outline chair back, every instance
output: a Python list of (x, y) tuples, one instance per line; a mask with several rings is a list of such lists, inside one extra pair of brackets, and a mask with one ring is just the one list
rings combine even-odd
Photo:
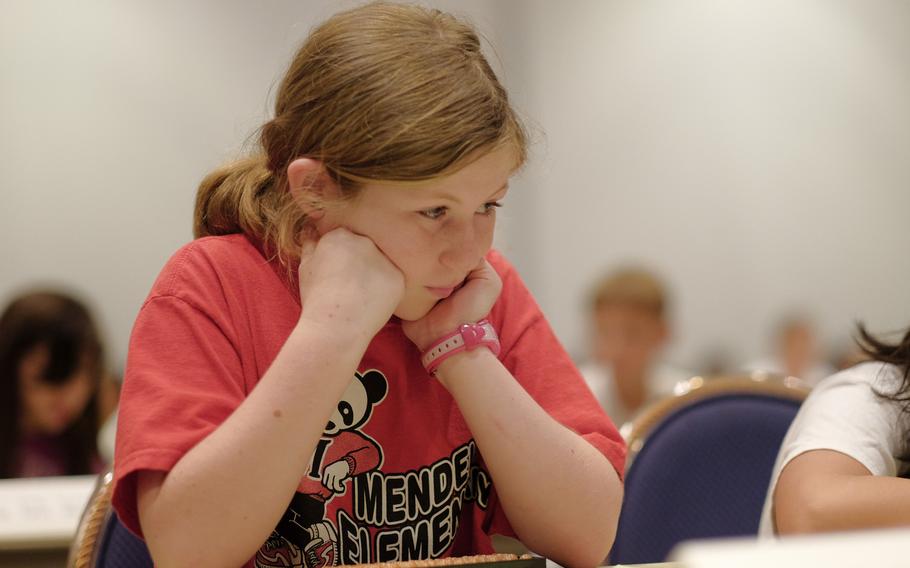
[(752, 376), (720, 378), (707, 381), (699, 377), (691, 378), (679, 395), (656, 402), (623, 429), (629, 449), (625, 481), (625, 495), (616, 538), (610, 557), (611, 563), (630, 564), (663, 562), (674, 545), (685, 540), (733, 536), (756, 535), (771, 474), (780, 445), (808, 390), (798, 379), (756, 374)]
[(113, 490), (112, 473), (109, 471), (99, 476), (98, 483), (83, 513), (73, 542), (70, 549), (66, 568), (111, 568), (115, 567), (152, 568), (153, 563), (145, 543), (126, 529), (111, 507), (111, 499)]

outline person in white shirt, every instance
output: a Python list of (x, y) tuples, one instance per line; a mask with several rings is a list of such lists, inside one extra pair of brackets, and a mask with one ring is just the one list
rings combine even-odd
[(688, 379), (691, 375), (661, 361), (662, 352), (669, 338), (669, 324), (667, 320), (668, 300), (664, 284), (650, 271), (633, 266), (612, 271), (595, 285), (589, 303), (593, 327), (591, 360), (580, 368), (587, 384), (615, 424), (620, 425), (628, 420), (648, 403), (658, 398), (671, 395), (677, 382)]
[(762, 371), (782, 374), (800, 378), (810, 387), (815, 386), (819, 381), (835, 372), (835, 368), (826, 361), (821, 355), (815, 327), (811, 319), (801, 315), (790, 315), (779, 322), (774, 335), (774, 356), (748, 363), (744, 369), (748, 371)]
[(759, 530), (761, 536), (837, 531), (868, 528), (910, 525), (910, 479), (903, 478), (910, 473), (908, 438), (910, 424), (910, 328), (899, 342), (891, 343), (874, 337), (860, 327), (860, 341), (865, 351), (873, 360), (842, 371), (822, 381), (802, 405), (783, 442), (773, 471)]

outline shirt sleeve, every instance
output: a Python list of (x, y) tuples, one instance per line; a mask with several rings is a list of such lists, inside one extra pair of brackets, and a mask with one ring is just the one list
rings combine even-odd
[(842, 372), (823, 381), (812, 392), (801, 408), (783, 444), (776, 473), (782, 470), (792, 459), (805, 452), (824, 449), (840, 452), (858, 461), (876, 476), (896, 476), (898, 471), (898, 462), (904, 440), (900, 405), (878, 394), (886, 391), (892, 378), (887, 367), (873, 363)]
[[(488, 258), (503, 280), (503, 290), (490, 316), (500, 335), (501, 347), (500, 359), (513, 375), (542, 408), (556, 420), (579, 435), (607, 458), (622, 480), (624, 471), (626, 447), (617, 429), (587, 386), (581, 374), (555, 335), (536, 302), (516, 272), (503, 257), (494, 251)], [(510, 536), (514, 535), (500, 507), (491, 507), (493, 517), (490, 522), (488, 532)]]
[[(132, 332), (119, 410), (114, 465), (114, 483), (113, 506), (127, 528), (141, 536), (136, 503), (136, 473), (143, 470), (170, 471), (181, 457), (220, 425), (246, 397), (240, 358), (231, 340), (229, 323), (217, 308), (217, 302), (203, 310), (192, 295), (179, 293), (170, 280), (167, 294), (153, 292), (140, 311)], [(199, 291), (208, 283), (200, 282), (189, 289)], [(167, 266), (158, 283), (166, 280)]]

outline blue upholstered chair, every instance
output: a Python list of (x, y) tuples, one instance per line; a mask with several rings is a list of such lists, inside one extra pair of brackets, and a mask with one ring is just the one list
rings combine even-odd
[(798, 379), (757, 374), (753, 376), (704, 380), (697, 376), (685, 384), (681, 394), (657, 402), (622, 429), (629, 448), (625, 480), (625, 496), (616, 539), (610, 558), (611, 563), (632, 564), (664, 561), (672, 547), (681, 541), (698, 538), (756, 535), (765, 497), (780, 444), (808, 391)]
[(70, 550), (67, 564), (67, 568), (152, 568), (153, 564), (145, 543), (128, 531), (111, 508), (111, 498), (113, 490), (112, 474), (108, 472), (101, 475), (83, 514)]

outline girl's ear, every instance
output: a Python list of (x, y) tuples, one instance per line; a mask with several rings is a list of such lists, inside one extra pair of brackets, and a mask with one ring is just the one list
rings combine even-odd
[(322, 217), (325, 212), (325, 205), (341, 197), (341, 190), (337, 183), (328, 174), (321, 161), (309, 158), (298, 158), (289, 164), (287, 174), (289, 189), (294, 200), (309, 218), (316, 220)]

